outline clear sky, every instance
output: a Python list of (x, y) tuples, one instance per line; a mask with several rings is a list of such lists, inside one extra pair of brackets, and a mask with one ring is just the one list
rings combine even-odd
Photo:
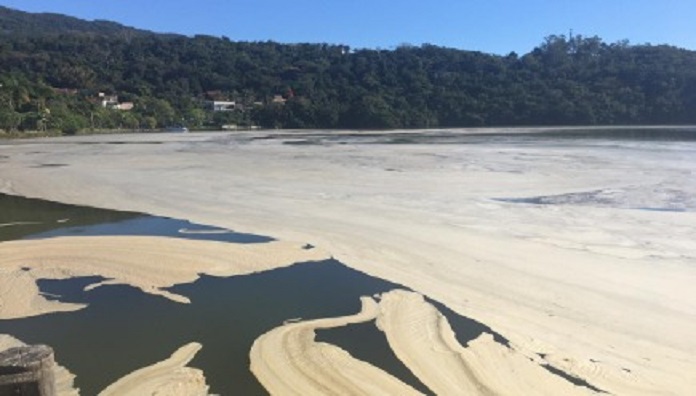
[(349, 45), (354, 48), (389, 48), (405, 43), (418, 45), (424, 43), (501, 54), (515, 51), (521, 54), (528, 52), (550, 34), (566, 34), (570, 31), (587, 36), (597, 35), (609, 43), (627, 38), (631, 43), (671, 44), (696, 51), (696, 1), (692, 0), (398, 0), (103, 0), (0, 0), (0, 5), (32, 12), (56, 12), (87, 19), (105, 19), (144, 29), (190, 35), (197, 34), (224, 35), (233, 40), (295, 42), (323, 42)]

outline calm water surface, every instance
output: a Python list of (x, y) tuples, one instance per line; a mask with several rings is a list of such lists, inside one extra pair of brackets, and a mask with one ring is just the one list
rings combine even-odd
[(549, 129), (540, 131), (526, 132), (503, 131), (494, 133), (487, 132), (481, 133), (457, 130), (430, 130), (414, 132), (409, 131), (401, 132), (372, 132), (350, 133), (323, 132), (315, 131), (304, 133), (286, 133), (272, 134), (257, 138), (263, 140), (283, 140), (286, 145), (295, 145), (372, 144), (453, 144), (461, 145), (502, 143), (518, 145), (559, 143), (564, 144), (594, 141), (612, 141), (616, 142), (635, 141), (680, 142), (696, 142), (696, 128), (628, 128), (558, 129)]
[[(89, 292), (83, 292), (84, 286), (104, 280), (100, 277), (78, 278), (66, 280), (39, 280), (39, 288), (50, 298), (62, 301), (88, 303), (88, 308), (72, 313), (58, 313), (17, 320), (0, 320), (0, 332), (10, 334), (28, 343), (51, 345), (55, 350), (58, 361), (77, 375), (76, 384), (84, 395), (94, 395), (119, 378), (137, 369), (160, 361), (187, 342), (200, 342), (204, 346), (190, 365), (204, 371), (212, 392), (224, 395), (262, 395), (267, 394), (249, 370), (249, 351), (254, 340), (262, 334), (293, 318), (312, 319), (355, 314), (360, 308), (359, 298), (403, 287), (353, 270), (334, 260), (320, 262), (301, 263), (290, 267), (250, 275), (224, 278), (204, 276), (194, 283), (174, 286), (171, 291), (189, 297), (192, 304), (179, 304), (161, 297), (149, 295), (129, 286), (103, 286)], [(184, 234), (179, 230), (219, 230), (179, 220), (74, 206), (0, 195), (0, 223), (25, 222), (29, 224), (0, 228), (0, 240), (27, 238), (45, 238), (68, 235), (150, 235), (217, 240), (242, 243), (263, 243), (272, 239), (260, 236), (236, 233)], [(394, 355), (389, 348), (384, 335), (371, 323), (318, 332), (317, 339), (341, 346), (355, 356), (387, 371), (425, 393), (430, 393)], [(462, 343), (474, 338), (485, 331), (495, 334), (485, 326), (439, 306), (453, 325)], [(503, 343), (507, 342), (496, 334), (496, 338)]]

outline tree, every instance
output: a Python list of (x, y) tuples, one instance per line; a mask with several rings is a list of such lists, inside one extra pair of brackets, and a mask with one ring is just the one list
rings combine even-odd
[(0, 130), (11, 132), (16, 130), (21, 123), (22, 119), (21, 114), (8, 107), (0, 108)]
[[(137, 124), (151, 128), (183, 123), (192, 127), (257, 124), (272, 127), (333, 128), (380, 128), (499, 125), (696, 123), (696, 52), (667, 46), (631, 45), (626, 41), (608, 44), (597, 37), (551, 35), (528, 54), (495, 55), (428, 45), (402, 45), (393, 50), (352, 50), (344, 45), (314, 44), (282, 44), (271, 42), (237, 42), (209, 36), (188, 37), (156, 34), (55, 16), (48, 35), (41, 32), (43, 16), (13, 15), (9, 10), (10, 20), (23, 20), (21, 24), (0, 21), (4, 39), (0, 43), (0, 103), (3, 128), (24, 130), (56, 126), (63, 113), (50, 120), (41, 112), (46, 103), (63, 104), (62, 111), (74, 114), (80, 127), (86, 119), (88, 128), (127, 128)], [(135, 102), (135, 110), (128, 114), (104, 108), (94, 101), (98, 92), (118, 94), (121, 100)], [(226, 113), (209, 113), (202, 102), (211, 99), (237, 101), (245, 110)], [(284, 95), (285, 104), (269, 103), (275, 95)]]

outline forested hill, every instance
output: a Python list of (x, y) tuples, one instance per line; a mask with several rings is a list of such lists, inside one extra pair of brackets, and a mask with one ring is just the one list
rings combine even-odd
[[(346, 46), (321, 44), (280, 44), (272, 42), (236, 42), (224, 37), (163, 35), (134, 30), (109, 22), (86, 22), (63, 16), (23, 13), (2, 8), (0, 15), (0, 130), (57, 129), (71, 132), (93, 128), (151, 128), (177, 124), (195, 127), (229, 124), (295, 128), (377, 128), (521, 125), (672, 124), (696, 123), (696, 52), (660, 45), (630, 45), (626, 42), (606, 43), (597, 37), (549, 36), (529, 54), (501, 56), (435, 46), (401, 46), (393, 50), (353, 49)], [(129, 111), (104, 104), (98, 93), (118, 96), (118, 101), (134, 104)], [(234, 111), (213, 112), (207, 108), (210, 100), (235, 101)]]
[(114, 22), (101, 20), (91, 21), (87, 21), (76, 18), (58, 14), (48, 13), (29, 13), (11, 9), (6, 7), (0, 6), (0, 38), (4, 38), (4, 34), (17, 35), (40, 35), (74, 33), (108, 34), (112, 35), (117, 34), (130, 35), (152, 33), (146, 31), (124, 26)]

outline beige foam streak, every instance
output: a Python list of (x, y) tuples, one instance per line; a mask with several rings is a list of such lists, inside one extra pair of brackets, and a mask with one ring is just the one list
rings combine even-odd
[(315, 330), (338, 327), (373, 320), (378, 312), (376, 302), (370, 298), (362, 297), (362, 310), (355, 315), (336, 318), (321, 319), (283, 325), (259, 337), (254, 343), (250, 352), (251, 370), (267, 390), (273, 395), (380, 395), (384, 394), (401, 395), (419, 395), (416, 390), (387, 373), (367, 363), (354, 358), (341, 348), (325, 343), (319, 343), (314, 340)]
[(209, 387), (205, 384), (205, 378), (201, 370), (185, 367), (195, 356), (197, 352), (201, 349), (201, 345), (197, 343), (190, 343), (180, 348), (167, 359), (153, 365), (135, 371), (120, 379), (101, 392), (98, 396), (152, 396), (157, 395), (180, 396), (207, 396)]
[(178, 284), (193, 282), (202, 274), (217, 276), (243, 275), (290, 265), (297, 262), (322, 260), (328, 258), (327, 254), (318, 249), (304, 250), (301, 245), (285, 242), (272, 242), (260, 244), (242, 244), (157, 237), (110, 236), (100, 237), (62, 237), (43, 240), (25, 240), (0, 243), (0, 319), (20, 318), (50, 312), (77, 310), (84, 306), (50, 301), (41, 296), (35, 283), (35, 279), (61, 279), (79, 276), (101, 276), (108, 279), (104, 284), (127, 284), (138, 288), (147, 293), (159, 295), (181, 303), (188, 303), (187, 297), (168, 292), (162, 289)]
[[(86, 305), (70, 303), (63, 303), (46, 299), (42, 296), (36, 283), (36, 276), (29, 271), (18, 268), (4, 268), (0, 267), (0, 319), (11, 319), (37, 315), (54, 312), (64, 312), (75, 311), (84, 308)], [(60, 279), (65, 277), (57, 273), (51, 276), (46, 275), (47, 278)], [(0, 262), (4, 260), (0, 257)]]
[(377, 319), (378, 327), (385, 332), (389, 343), (396, 355), (421, 381), (437, 394), (442, 395), (468, 394), (473, 395), (585, 395), (595, 393), (586, 388), (580, 388), (548, 372), (536, 362), (531, 361), (523, 355), (494, 341), (490, 334), (485, 333), (465, 346), (460, 345), (446, 318), (432, 305), (426, 302), (422, 295), (401, 290), (395, 290), (384, 295), (380, 303), (380, 313)]

